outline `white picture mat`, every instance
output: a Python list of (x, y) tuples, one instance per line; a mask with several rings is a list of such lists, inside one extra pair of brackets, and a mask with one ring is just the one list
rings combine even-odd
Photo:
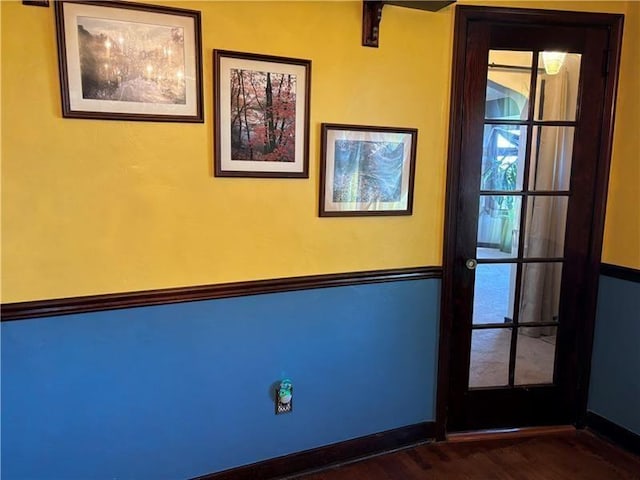
[[(63, 3), (64, 18), (69, 100), (71, 110), (76, 111), (101, 112), (132, 114), (158, 114), (192, 116), (197, 115), (197, 74), (196, 61), (197, 55), (195, 43), (195, 24), (194, 19), (190, 17), (109, 7), (70, 3)], [(105, 100), (85, 99), (82, 95), (82, 89), (78, 34), (78, 17), (91, 17), (103, 20), (115, 20), (125, 22), (158, 25), (170, 27), (180, 27), (184, 29), (184, 47), (186, 100), (186, 104), (159, 104), (136, 102)]]
[[(412, 142), (412, 135), (408, 133), (399, 133), (364, 131), (340, 130), (328, 129), (326, 135), (326, 146), (324, 210), (340, 212), (349, 211), (402, 211), (408, 209), (408, 199), (411, 164)], [(396, 202), (334, 202), (335, 146), (335, 142), (340, 140), (380, 142), (403, 143), (403, 159), (400, 200)]]
[[(220, 113), (220, 126), (220, 166), (223, 171), (262, 172), (303, 172), (304, 168), (305, 128), (306, 106), (305, 100), (307, 79), (305, 66), (265, 61), (250, 60), (221, 56), (219, 68), (219, 94), (220, 103), (217, 107)], [(231, 155), (231, 69), (240, 70), (246, 70), (284, 74), (291, 74), (296, 76), (295, 131), (295, 162), (232, 160)]]

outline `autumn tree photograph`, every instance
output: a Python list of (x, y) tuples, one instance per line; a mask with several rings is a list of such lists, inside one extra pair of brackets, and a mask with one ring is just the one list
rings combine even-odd
[(295, 162), (296, 110), (296, 75), (288, 73), (266, 72), (243, 69), (230, 69), (230, 87), (231, 159), (242, 161)]

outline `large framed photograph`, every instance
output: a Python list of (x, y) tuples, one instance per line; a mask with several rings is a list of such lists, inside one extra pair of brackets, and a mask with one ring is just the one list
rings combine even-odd
[(55, 1), (55, 10), (63, 116), (73, 118), (183, 122), (203, 122), (201, 31), (201, 19), (198, 11), (126, 2), (106, 1)]
[(279, 177), (308, 178), (308, 150), (311, 61), (307, 60), (218, 50), (214, 50), (215, 90), (215, 175), (222, 177)]
[(412, 215), (412, 210), (417, 134), (417, 129), (329, 124), (324, 123), (322, 127), (321, 138), (321, 177), (319, 211), (319, 216)]

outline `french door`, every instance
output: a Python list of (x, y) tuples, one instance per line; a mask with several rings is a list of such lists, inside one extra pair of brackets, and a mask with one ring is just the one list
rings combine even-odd
[(621, 16), (529, 10), (457, 7), (454, 82), (446, 225), (439, 388), (448, 382), (446, 400), (439, 396), (439, 422), (444, 415), (449, 431), (475, 429), (575, 423), (584, 407), (588, 378), (611, 137), (611, 127)]

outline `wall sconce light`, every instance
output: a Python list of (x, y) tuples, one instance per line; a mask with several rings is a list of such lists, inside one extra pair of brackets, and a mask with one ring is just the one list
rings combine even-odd
[(542, 51), (542, 59), (544, 67), (546, 74), (550, 75), (554, 75), (559, 73), (564, 61), (566, 56), (566, 52), (554, 52)]

